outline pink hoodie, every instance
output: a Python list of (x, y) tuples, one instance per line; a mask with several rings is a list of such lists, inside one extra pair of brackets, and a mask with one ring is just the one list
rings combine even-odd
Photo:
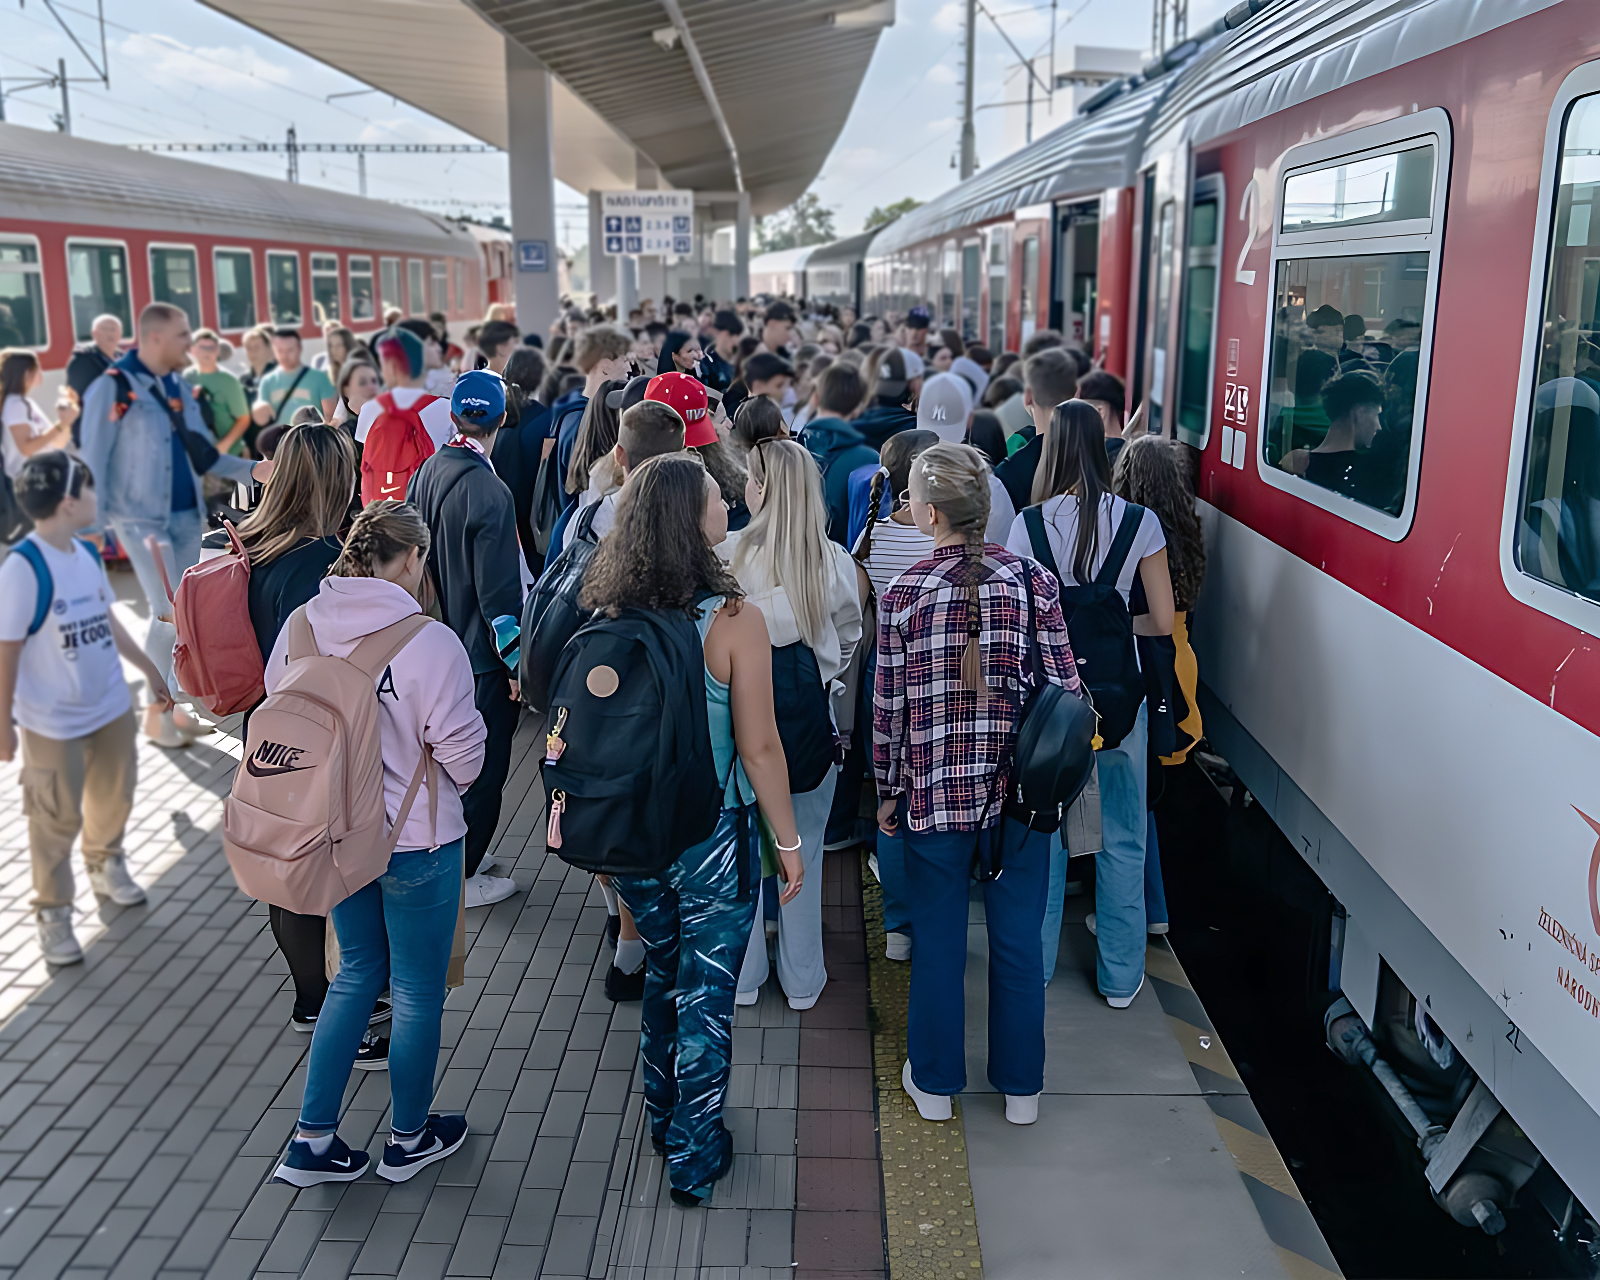
[[(385, 802), (389, 822), (393, 823), (415, 770), (423, 741), (431, 746), (438, 766), (454, 786), (442, 785), (437, 804), (437, 830), (430, 840), (427, 783), (420, 788), (397, 845), (398, 850), (424, 849), (461, 838), (466, 831), (460, 795), (481, 771), (487, 730), (474, 702), (474, 681), (468, 656), (454, 632), (440, 622), (429, 622), (396, 656), (378, 682)], [(329, 656), (346, 657), (364, 636), (420, 611), (416, 600), (399, 585), (378, 578), (330, 577), (322, 581), (319, 593), (305, 608), (320, 650)], [(264, 685), (271, 694), (285, 666), (288, 626), (281, 628), (265, 670)]]

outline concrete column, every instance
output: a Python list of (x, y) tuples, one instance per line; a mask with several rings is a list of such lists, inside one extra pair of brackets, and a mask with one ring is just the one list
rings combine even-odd
[[(518, 325), (525, 331), (546, 334), (559, 309), (552, 122), (552, 83), (549, 71), (521, 46), (509, 39), (505, 40), (508, 126), (509, 183), (512, 209), (513, 249)], [(544, 242), (544, 271), (524, 270), (522, 246), (527, 241)]]
[(739, 194), (736, 222), (734, 256), (734, 287), (735, 299), (750, 296), (750, 269), (751, 210), (748, 192)]
[[(666, 292), (665, 260), (660, 255), (640, 255), (637, 260), (638, 276), (638, 296), (653, 299), (657, 307), (658, 318), (667, 319), (661, 312), (663, 298)], [(636, 169), (635, 190), (654, 190), (663, 187), (659, 170), (653, 161), (643, 153), (636, 151), (635, 165)]]
[(625, 256), (616, 259), (617, 269), (617, 301), (619, 322), (626, 324), (630, 312), (638, 306), (640, 294), (638, 286), (637, 269), (638, 261), (635, 257)]
[(601, 208), (601, 192), (591, 191), (589, 195), (589, 253), (591, 280), (591, 287), (598, 305), (602, 307), (615, 300), (617, 293), (617, 259), (604, 254), (603, 218)]

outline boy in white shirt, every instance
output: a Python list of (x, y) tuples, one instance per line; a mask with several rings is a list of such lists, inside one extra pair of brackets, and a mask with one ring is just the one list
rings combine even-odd
[(145, 677), (154, 703), (170, 708), (172, 699), (156, 667), (118, 622), (112, 610), (113, 593), (97, 551), (72, 536), (99, 523), (93, 478), (83, 464), (62, 450), (51, 450), (29, 458), (14, 481), (17, 500), (36, 527), (0, 565), (0, 763), (15, 758), (20, 727), (23, 785), (41, 949), (49, 965), (77, 964), (83, 957), (71, 924), (75, 891), (69, 853), (81, 829), (89, 883), (97, 895), (123, 906), (145, 902), (145, 895), (126, 870), (123, 839), (136, 784), (136, 727), (120, 657), (132, 662)]

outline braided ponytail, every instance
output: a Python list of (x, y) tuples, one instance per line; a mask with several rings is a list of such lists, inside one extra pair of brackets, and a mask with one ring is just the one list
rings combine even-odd
[(964, 687), (985, 697), (989, 689), (983, 673), (981, 642), (983, 619), (979, 586), (983, 574), (984, 534), (991, 507), (988, 466), (977, 450), (966, 444), (939, 443), (923, 451), (912, 466), (909, 480), (917, 500), (930, 503), (965, 541), (961, 577), (966, 601), (967, 639), (959, 668)]
[(878, 522), (878, 513), (881, 509), (881, 501), (884, 489), (889, 477), (888, 467), (881, 466), (872, 477), (867, 519), (853, 555), (858, 564), (865, 565), (870, 558), (874, 525)]
[(326, 576), (347, 577), (378, 577), (380, 567), (406, 554), (414, 547), (419, 548), (425, 558), (431, 545), (431, 532), (417, 509), (409, 503), (388, 499), (375, 502), (363, 508), (352, 521), (339, 557)]
[(896, 433), (885, 442), (881, 451), (881, 465), (873, 478), (866, 523), (854, 554), (858, 563), (866, 565), (871, 552), (873, 526), (880, 520), (881, 502), (886, 486), (895, 502), (908, 487), (912, 464), (925, 450), (939, 442), (940, 437), (932, 430), (912, 429)]

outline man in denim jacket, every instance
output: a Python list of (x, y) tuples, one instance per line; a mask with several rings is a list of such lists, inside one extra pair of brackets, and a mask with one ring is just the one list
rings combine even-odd
[[(169, 405), (181, 413), (189, 431), (211, 438), (191, 389), (177, 374), (186, 365), (191, 336), (187, 314), (174, 305), (156, 302), (145, 307), (138, 317), (137, 345), (91, 384), (83, 402), (81, 455), (95, 479), (102, 511), (130, 560), (149, 604), (152, 626), (146, 649), (161, 672), (168, 672), (171, 663), (172, 615), (159, 570), (144, 541), (152, 533), (160, 544), (174, 589), (183, 572), (199, 560), (205, 512), (202, 486), (174, 425)], [(272, 466), (219, 453), (209, 472), (237, 482), (267, 478)], [(179, 745), (171, 725), (146, 717), (146, 732), (163, 745)], [(120, 393), (124, 378), (133, 399)]]

